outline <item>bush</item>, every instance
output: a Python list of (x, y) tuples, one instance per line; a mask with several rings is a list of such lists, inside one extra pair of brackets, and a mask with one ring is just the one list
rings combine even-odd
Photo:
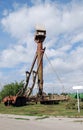
[(80, 102), (80, 109), (83, 109), (83, 102)]
[(77, 100), (72, 98), (70, 98), (66, 104), (66, 109), (76, 109), (77, 107)]
[(4, 86), (1, 92), (0, 93), (0, 99), (1, 101), (4, 97), (12, 95), (12, 96), (17, 94), (19, 90), (23, 87), (23, 82), (22, 80), (19, 84), (18, 82), (12, 83), (5, 85)]

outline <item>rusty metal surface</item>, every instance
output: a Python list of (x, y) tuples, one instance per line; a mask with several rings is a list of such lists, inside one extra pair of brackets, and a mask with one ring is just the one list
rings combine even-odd
[[(38, 65), (40, 60), (40, 59), (43, 52), (43, 41), (45, 40), (46, 34), (46, 30), (36, 30), (35, 39), (34, 37), (36, 44), (37, 42), (37, 53), (38, 57), (37, 59)], [(43, 93), (43, 57), (42, 57), (38, 71), (38, 85), (39, 91), (39, 95), (42, 95)]]

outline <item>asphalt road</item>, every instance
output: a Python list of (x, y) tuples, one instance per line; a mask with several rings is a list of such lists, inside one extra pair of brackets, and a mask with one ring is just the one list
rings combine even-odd
[(57, 117), (59, 118), (51, 117), (46, 118), (48, 117), (39, 117), (23, 116), (7, 115), (0, 114), (0, 130), (62, 130), (60, 129), (65, 130), (83, 130), (83, 118), (69, 118)]

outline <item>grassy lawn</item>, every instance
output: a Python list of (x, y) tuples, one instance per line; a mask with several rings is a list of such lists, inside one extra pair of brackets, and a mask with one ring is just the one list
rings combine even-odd
[(48, 115), (49, 116), (60, 116), (75, 117), (80, 117), (82, 116), (83, 118), (83, 108), (79, 114), (76, 109), (66, 109), (66, 103), (60, 103), (56, 105), (48, 105), (36, 104), (32, 104), (21, 107), (19, 107), (7, 106), (7, 107), (3, 105), (5, 104), (1, 103), (0, 106), (0, 113), (5, 114), (10, 114), (23, 115), (38, 116)]

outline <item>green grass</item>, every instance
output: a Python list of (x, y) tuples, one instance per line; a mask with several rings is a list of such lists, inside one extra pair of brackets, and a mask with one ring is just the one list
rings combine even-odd
[(30, 119), (22, 118), (16, 118), (14, 119), (21, 120), (28, 120)]
[(56, 116), (54, 117), (58, 116), (62, 116), (73, 117), (80, 117), (82, 116), (83, 118), (83, 108), (79, 114), (76, 109), (66, 109), (66, 103), (60, 103), (57, 105), (48, 105), (36, 104), (32, 105), (34, 104), (23, 106), (24, 107), (19, 107), (7, 106), (7, 107), (3, 105), (5, 104), (1, 103), (0, 106), (0, 113), (4, 114), (8, 114), (23, 115), (38, 116), (44, 116), (42, 115), (49, 116)]
[(74, 122), (77, 122), (80, 123), (78, 122), (83, 123), (83, 120), (74, 120)]
[(44, 116), (36, 118), (36, 120), (39, 120), (42, 119), (40, 120), (44, 119), (49, 118), (49, 116)]

